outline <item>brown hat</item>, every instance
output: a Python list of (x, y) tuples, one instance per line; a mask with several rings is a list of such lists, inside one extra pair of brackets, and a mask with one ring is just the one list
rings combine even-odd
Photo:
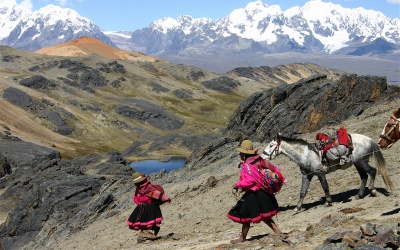
[(146, 176), (145, 175), (138, 172), (134, 172), (132, 175), (132, 183), (137, 184), (135, 183), (139, 183), (145, 180), (146, 180)]
[(259, 150), (256, 148), (254, 150), (253, 146), (253, 143), (249, 140), (243, 140), (239, 148), (235, 149), (239, 152), (246, 154), (257, 154), (255, 153)]

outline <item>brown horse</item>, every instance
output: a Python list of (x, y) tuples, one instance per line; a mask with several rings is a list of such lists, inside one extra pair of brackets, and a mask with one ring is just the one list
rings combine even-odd
[(384, 149), (389, 148), (396, 142), (400, 139), (400, 129), (399, 125), (400, 119), (400, 108), (398, 108), (389, 118), (380, 136), (380, 138), (378, 142), (379, 146)]

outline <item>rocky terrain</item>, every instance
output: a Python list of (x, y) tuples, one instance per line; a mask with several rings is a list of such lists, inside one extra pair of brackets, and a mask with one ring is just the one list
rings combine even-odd
[[(238, 198), (231, 190), (232, 184), (237, 181), (239, 157), (235, 150), (242, 138), (251, 138), (261, 151), (278, 130), (288, 136), (297, 136), (312, 143), (316, 132), (344, 126), (351, 133), (362, 133), (378, 141), (381, 130), (391, 112), (400, 106), (400, 87), (388, 86), (382, 77), (348, 75), (333, 81), (320, 74), (292, 84), (284, 84), (250, 95), (231, 115), (227, 125), (217, 138), (202, 136), (209, 141), (205, 147), (194, 148), (184, 168), (167, 173), (162, 171), (151, 175), (153, 182), (162, 184), (173, 201), (162, 206), (164, 220), (159, 235), (175, 234), (157, 241), (138, 244), (136, 240), (137, 232), (128, 229), (125, 221), (135, 207), (131, 199), (135, 189), (129, 180), (132, 171), (122, 153), (114, 150), (103, 154), (88, 154), (72, 159), (63, 159), (57, 148), (45, 147), (20, 140), (10, 131), (0, 144), (2, 183), (2, 193), (0, 197), (0, 218), (4, 219), (0, 227), (0, 241), (2, 249), (201, 249), (397, 249), (399, 245), (400, 192), (397, 188), (389, 193), (379, 175), (376, 180), (377, 197), (368, 196), (358, 200), (353, 198), (359, 188), (359, 178), (355, 169), (340, 170), (327, 175), (334, 204), (324, 208), (323, 192), (318, 181), (313, 179), (302, 212), (293, 212), (300, 190), (301, 175), (298, 167), (282, 155), (272, 161), (281, 168), (288, 182), (277, 195), (281, 210), (275, 220), (288, 237), (284, 239), (274, 235), (266, 225), (261, 224), (251, 225), (248, 242), (232, 245), (229, 241), (238, 237), (241, 226), (226, 218), (226, 213), (236, 202)], [(383, 152), (394, 187), (399, 187), (399, 143)], [(11, 130), (3, 126), (5, 131)]]
[[(178, 155), (186, 157), (196, 148), (207, 142), (203, 140), (205, 134), (220, 136), (220, 129), (226, 127), (230, 116), (239, 103), (255, 92), (284, 83), (291, 83), (318, 74), (326, 74), (329, 78), (337, 79), (343, 72), (328, 69), (312, 64), (296, 64), (274, 68), (242, 68), (227, 74), (220, 74), (194, 67), (170, 63), (163, 60), (138, 53), (118, 50), (93, 38), (83, 37), (74, 41), (43, 49), (35, 53), (0, 46), (0, 103), (0, 124), (8, 127), (8, 130), (0, 130), (2, 136), (12, 136), (44, 146), (56, 148), (64, 158), (69, 159), (88, 154), (104, 153), (111, 150), (123, 151), (123, 156), (131, 160), (152, 159), (167, 155)], [(258, 71), (253, 75), (245, 75), (249, 71)]]

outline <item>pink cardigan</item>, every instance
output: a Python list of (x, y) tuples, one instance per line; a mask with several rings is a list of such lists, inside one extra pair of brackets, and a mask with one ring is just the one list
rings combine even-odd
[(138, 192), (138, 190), (139, 192), (138, 187), (135, 192), (135, 194), (133, 198), (133, 199), (136, 204), (144, 203), (148, 204), (152, 203), (152, 202), (151, 198), (146, 195), (142, 195)]
[(264, 188), (264, 184), (263, 180), (261, 176), (265, 174), (264, 169), (268, 168), (267, 167), (264, 159), (263, 159), (258, 155), (256, 156), (250, 157), (246, 159), (246, 161), (241, 163), (240, 181), (236, 183), (236, 186), (240, 188), (245, 191), (250, 191), (248, 190), (256, 191), (262, 188)]

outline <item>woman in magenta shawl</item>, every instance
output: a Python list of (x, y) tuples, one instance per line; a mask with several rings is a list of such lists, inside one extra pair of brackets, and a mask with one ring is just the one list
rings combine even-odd
[(127, 221), (126, 221), (130, 229), (135, 230), (140, 230), (138, 238), (138, 242), (146, 240), (153, 240), (158, 239), (157, 235), (160, 229), (160, 224), (163, 219), (160, 207), (160, 205), (166, 202), (170, 202), (172, 200), (164, 193), (164, 189), (159, 185), (151, 183), (149, 178), (148, 178), (143, 174), (136, 172), (132, 174), (133, 183), (134, 183), (136, 187), (135, 193), (133, 199), (134, 203), (138, 205), (131, 214)]
[(241, 161), (240, 181), (234, 184), (233, 189), (242, 189), (245, 193), (233, 209), (228, 212), (227, 217), (235, 222), (242, 224), (242, 230), (239, 238), (231, 241), (233, 243), (244, 242), (250, 228), (250, 223), (258, 223), (262, 221), (266, 223), (276, 234), (281, 234), (282, 232), (272, 218), (274, 216), (279, 212), (279, 206), (274, 194), (269, 194), (266, 190), (261, 175), (265, 175), (264, 169), (268, 169), (266, 162), (261, 156), (257, 154), (257, 148), (253, 149), (253, 143), (245, 139), (237, 150), (240, 154)]

